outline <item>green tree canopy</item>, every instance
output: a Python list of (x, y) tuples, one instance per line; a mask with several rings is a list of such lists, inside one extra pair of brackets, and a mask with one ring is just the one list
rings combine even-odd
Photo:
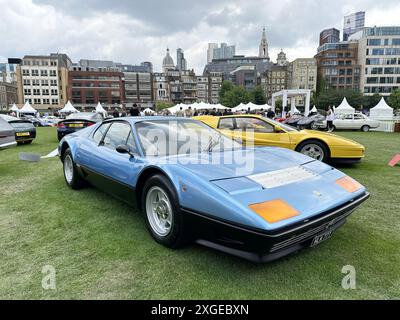
[(326, 109), (330, 106), (338, 106), (342, 101), (345, 96), (350, 105), (357, 109), (361, 109), (364, 105), (365, 100), (364, 96), (360, 91), (351, 89), (338, 90), (332, 89), (328, 89), (326, 90), (322, 90), (319, 94), (315, 101), (319, 108)]
[(266, 103), (266, 97), (264, 92), (261, 86), (256, 86), (252, 91), (248, 91), (242, 86), (235, 86), (232, 82), (228, 81), (223, 81), (219, 94), (219, 99), (221, 104), (228, 107), (235, 107), (241, 103), (246, 104), (252, 102), (258, 105), (262, 105)]
[(161, 101), (156, 101), (156, 109), (157, 111), (161, 111), (162, 110), (173, 106), (174, 104), (169, 102)]
[(259, 85), (252, 90), (251, 94), (252, 98), (252, 102), (256, 104), (257, 105), (262, 105), (266, 104), (266, 96), (261, 86)]
[(388, 103), (392, 108), (396, 109), (400, 109), (400, 89), (395, 89), (391, 94), (388, 99)]

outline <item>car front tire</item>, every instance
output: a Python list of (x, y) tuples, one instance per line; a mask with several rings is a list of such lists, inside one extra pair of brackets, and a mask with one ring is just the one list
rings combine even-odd
[(296, 151), (306, 155), (317, 160), (324, 162), (328, 162), (329, 158), (329, 150), (325, 144), (319, 141), (315, 140), (309, 140), (301, 143), (300, 143), (296, 149)]
[(84, 179), (80, 176), (76, 168), (76, 166), (73, 160), (72, 154), (69, 148), (64, 152), (63, 159), (63, 167), (64, 177), (67, 184), (70, 188), (75, 189), (80, 189), (84, 187), (85, 183)]
[(156, 174), (149, 178), (144, 185), (141, 201), (142, 205), (142, 209), (146, 217), (146, 223), (150, 233), (155, 241), (169, 248), (176, 248), (180, 247), (186, 243), (186, 239), (183, 218), (180, 208), (177, 195), (175, 189), (167, 177), (161, 174)]
[(370, 127), (368, 125), (364, 125), (361, 129), (361, 131), (365, 132), (369, 132), (370, 131)]

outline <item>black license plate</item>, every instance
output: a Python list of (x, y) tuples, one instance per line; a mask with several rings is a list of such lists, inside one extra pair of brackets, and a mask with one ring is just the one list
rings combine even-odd
[(328, 230), (328, 231), (313, 238), (315, 239), (312, 240), (311, 247), (312, 247), (316, 246), (322, 242), (323, 242), (329, 239), (332, 235), (334, 231), (335, 230)]

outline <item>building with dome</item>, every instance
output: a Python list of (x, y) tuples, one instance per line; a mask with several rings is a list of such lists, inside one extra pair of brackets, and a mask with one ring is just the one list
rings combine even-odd
[(289, 62), (287, 58), (285, 53), (284, 53), (282, 49), (281, 50), (277, 57), (277, 65), (281, 66), (285, 66), (289, 65)]
[(164, 73), (165, 73), (170, 70), (174, 70), (176, 68), (175, 65), (173, 58), (171, 57), (169, 52), (169, 48), (167, 48), (165, 57), (163, 58), (162, 67)]

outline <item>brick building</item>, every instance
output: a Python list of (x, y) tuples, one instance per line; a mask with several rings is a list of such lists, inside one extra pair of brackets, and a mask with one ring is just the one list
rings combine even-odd
[(117, 105), (125, 103), (125, 96), (123, 78), (123, 73), (118, 71), (104, 71), (92, 70), (88, 71), (75, 67), (68, 72), (68, 94), (69, 100), (73, 103), (75, 107), (94, 107), (99, 102), (108, 105)]

